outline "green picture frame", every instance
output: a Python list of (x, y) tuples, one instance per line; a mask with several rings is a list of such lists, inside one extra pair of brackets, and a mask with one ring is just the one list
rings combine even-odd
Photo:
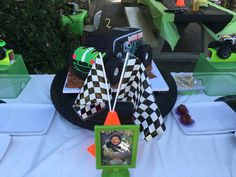
[[(109, 170), (134, 168), (136, 167), (136, 163), (138, 144), (139, 132), (140, 126), (138, 125), (121, 125), (117, 126), (95, 126), (95, 133), (96, 155), (96, 165), (97, 169)], [(116, 150), (115, 145), (111, 145), (113, 141), (118, 141), (116, 140), (119, 139), (119, 146), (124, 147), (120, 149), (119, 148), (119, 153), (113, 152), (116, 153), (116, 160), (112, 159), (113, 155), (112, 152), (107, 152), (107, 149), (114, 150)], [(117, 161), (117, 154), (121, 154), (119, 158)], [(120, 138), (121, 139), (118, 138), (117, 137), (118, 134)]]

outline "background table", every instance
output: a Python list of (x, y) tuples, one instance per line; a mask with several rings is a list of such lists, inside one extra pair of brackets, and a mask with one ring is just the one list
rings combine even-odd
[[(167, 131), (160, 138), (148, 143), (141, 139), (139, 140), (139, 144), (137, 161), (137, 165), (136, 169), (130, 169), (131, 177), (141, 177), (145, 176), (152, 177), (236, 177), (236, 139), (231, 133), (227, 134), (210, 135), (206, 136), (188, 136), (183, 133), (177, 124), (171, 113), (166, 118)], [(101, 177), (101, 171), (95, 169), (95, 160), (86, 150), (88, 146), (94, 143), (94, 136), (93, 132), (76, 126), (64, 119), (57, 112), (48, 131), (45, 135), (39, 136), (14, 136), (9, 149), (0, 163), (0, 176), (3, 177), (88, 177)], [(23, 103), (51, 103), (50, 94), (50, 88), (54, 75), (33, 75), (30, 81), (18, 98), (9, 100), (5, 100), (6, 102)], [(187, 102), (211, 101), (217, 98), (207, 96), (203, 93), (195, 95), (179, 95), (177, 101), (176, 105)]]
[(201, 36), (201, 51), (206, 52), (209, 41), (210, 43), (213, 39), (218, 40), (220, 35), (232, 34), (235, 32), (236, 24), (236, 13), (233, 12), (210, 2), (208, 3), (208, 7), (201, 7), (198, 12), (195, 13), (191, 11), (191, 8), (185, 12), (181, 13), (169, 13), (164, 10), (176, 8), (174, 3), (164, 4), (158, 1), (154, 0), (141, 0), (137, 2), (147, 5), (151, 13), (155, 27), (159, 30), (160, 36), (158, 40), (158, 52), (157, 57), (163, 59), (172, 59), (177, 57), (180, 58), (193, 58), (197, 59), (199, 57), (199, 53), (186, 53), (188, 52), (180, 53), (169, 53), (163, 53), (162, 50), (165, 41), (167, 41), (173, 51), (185, 29), (189, 23), (197, 23), (202, 25)]

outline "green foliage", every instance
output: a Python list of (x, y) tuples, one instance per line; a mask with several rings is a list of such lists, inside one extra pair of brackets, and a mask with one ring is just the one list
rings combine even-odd
[(78, 41), (78, 37), (70, 33), (67, 28), (63, 26), (60, 14), (58, 9), (64, 1), (62, 0), (23, 0), (19, 1), (13, 0), (0, 0), (0, 33), (5, 34), (7, 37), (8, 42), (12, 43), (14, 47), (15, 53), (21, 53), (23, 56), (28, 69), (30, 73), (54, 73), (61, 69), (65, 64), (71, 49), (79, 45)]

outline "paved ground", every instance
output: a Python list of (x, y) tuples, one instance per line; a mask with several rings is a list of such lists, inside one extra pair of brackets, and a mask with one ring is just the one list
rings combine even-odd
[(102, 20), (101, 25), (104, 25), (105, 22), (103, 21), (107, 18), (110, 18), (111, 20), (111, 26), (128, 26), (128, 20), (126, 18), (124, 9), (123, 4), (122, 4), (119, 2), (115, 2), (115, 0), (97, 0), (96, 10), (94, 11), (103, 10), (102, 15)]

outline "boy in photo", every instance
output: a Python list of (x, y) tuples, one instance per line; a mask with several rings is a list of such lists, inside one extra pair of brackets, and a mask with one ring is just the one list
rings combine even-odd
[(117, 165), (128, 164), (130, 163), (131, 153), (131, 148), (130, 144), (126, 142), (123, 140), (122, 139), (121, 135), (115, 134), (113, 135), (112, 135), (108, 141), (108, 142), (105, 143), (102, 148), (103, 148), (103, 154), (105, 159), (106, 157), (108, 165)]

